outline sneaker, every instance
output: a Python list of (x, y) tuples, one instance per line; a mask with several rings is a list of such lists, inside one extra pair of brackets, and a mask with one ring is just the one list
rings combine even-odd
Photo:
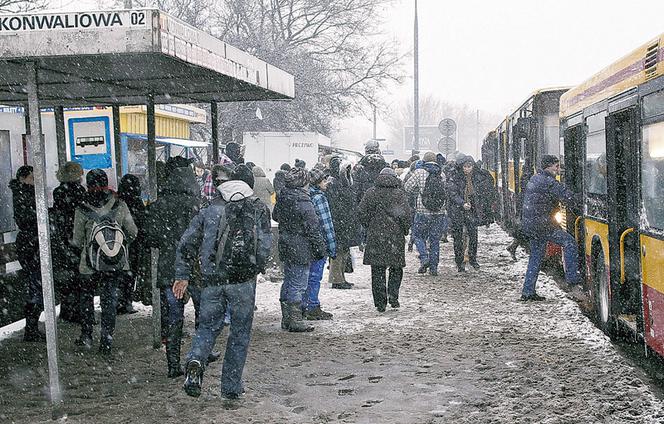
[(480, 268), (480, 264), (476, 261), (470, 261), (469, 263), (475, 270), (479, 270)]
[(520, 301), (525, 301), (523, 302), (530, 301), (542, 301), (546, 300), (546, 298), (535, 293), (536, 294), (528, 295), (522, 295), (520, 299)]
[(194, 397), (199, 397), (201, 393), (201, 389), (203, 377), (203, 369), (200, 362), (196, 360), (192, 360), (187, 363), (185, 375), (186, 373), (185, 381), (183, 385), (183, 388), (187, 395)]
[(91, 336), (84, 336), (82, 335), (74, 341), (75, 345), (78, 346), (83, 347), (87, 349), (91, 349), (93, 344), (93, 340)]
[(348, 282), (345, 282), (341, 283), (333, 283), (332, 285), (332, 289), (351, 289), (353, 286), (353, 284)]
[(426, 273), (429, 266), (429, 265), (430, 264), (426, 263), (422, 265), (421, 265), (417, 272), (419, 273), (417, 274), (424, 274)]
[(317, 307), (309, 311), (304, 310), (303, 315), (304, 319), (309, 320), (332, 320), (333, 314), (323, 311), (318, 305)]
[(463, 264), (457, 264), (457, 268), (458, 272), (466, 272), (465, 265)]

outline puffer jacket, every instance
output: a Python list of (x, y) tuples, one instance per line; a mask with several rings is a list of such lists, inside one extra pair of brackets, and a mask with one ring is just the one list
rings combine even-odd
[(560, 202), (570, 207), (577, 207), (579, 203), (579, 197), (556, 179), (553, 175), (543, 170), (539, 170), (528, 182), (524, 196), (522, 215), (522, 229), (525, 234), (530, 237), (537, 238), (545, 237), (549, 235), (559, 227), (556, 223), (554, 217), (554, 213)]
[(252, 170), (254, 177), (254, 185), (253, 190), (255, 195), (268, 206), (269, 210), (272, 211), (273, 207), (272, 201), (272, 197), (275, 192), (275, 190), (272, 184), (266, 176), (266, 175), (262, 168), (258, 166), (254, 166)]
[(471, 209), (467, 211), (462, 207), (465, 202), (465, 191), (467, 182), (466, 177), (463, 171), (463, 162), (459, 162), (450, 173), (449, 179), (447, 184), (448, 204), (447, 210), (452, 226), (456, 228), (465, 224), (478, 226), (492, 223), (494, 219), (494, 205), (496, 197), (496, 192), (493, 177), (487, 172), (474, 167), (471, 176), (474, 192), (469, 201)]
[(337, 244), (339, 251), (347, 251), (350, 247), (358, 245), (359, 231), (360, 231), (357, 218), (357, 209), (356, 196), (353, 187), (353, 182), (351, 174), (352, 163), (333, 156), (330, 162), (330, 170), (331, 180), (327, 188), (326, 195), (332, 215), (332, 219), (335, 231)]
[(16, 239), (17, 256), (22, 268), (26, 269), (39, 268), (39, 248), (36, 211), (35, 196), (35, 189), (33, 185), (25, 184), (14, 179), (9, 182), (9, 187), (12, 191), (13, 199), (13, 209), (14, 219), (18, 228), (18, 233)]
[[(247, 199), (256, 199), (251, 188), (244, 181), (227, 181), (218, 187), (222, 195), (216, 198), (195, 216), (181, 238), (177, 248), (175, 264), (175, 280), (189, 280), (193, 275), (192, 264), (200, 257), (202, 280), (203, 286), (231, 283), (241, 283), (228, 281), (226, 270), (216, 265), (217, 243), (220, 226), (226, 225), (226, 217), (225, 208), (227, 203)], [(257, 234), (257, 262), (260, 267), (264, 267), (270, 254), (271, 242), (270, 215), (268, 208), (260, 202), (255, 202), (263, 207), (259, 215), (259, 224)]]
[(301, 265), (307, 265), (324, 257), (327, 252), (326, 244), (320, 231), (319, 220), (308, 192), (303, 188), (293, 188), (285, 187), (281, 192), (275, 205), (273, 219), (279, 223), (279, 237), (278, 248), (281, 261)]
[(353, 173), (354, 189), (356, 196), (356, 202), (359, 204), (368, 189), (374, 186), (375, 181), (382, 169), (389, 166), (382, 156), (378, 154), (368, 154), (361, 159), (357, 165)]

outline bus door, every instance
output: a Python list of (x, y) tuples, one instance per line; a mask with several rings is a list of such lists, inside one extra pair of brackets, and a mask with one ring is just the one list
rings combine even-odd
[[(583, 193), (583, 171), (585, 152), (585, 127), (581, 122), (566, 129), (564, 140), (564, 150), (565, 154), (564, 163), (564, 167), (562, 172), (564, 184), (571, 190), (576, 193)], [(585, 282), (585, 248), (582, 215), (576, 214), (580, 211), (565, 207), (564, 222), (567, 231), (575, 237), (579, 251), (579, 269)]]
[[(636, 106), (608, 114), (606, 121), (608, 211), (611, 307), (615, 316), (626, 316), (627, 322), (635, 322), (631, 317), (641, 315), (640, 253), (638, 240), (639, 216), (639, 165), (638, 116)], [(636, 323), (642, 329), (642, 323)]]

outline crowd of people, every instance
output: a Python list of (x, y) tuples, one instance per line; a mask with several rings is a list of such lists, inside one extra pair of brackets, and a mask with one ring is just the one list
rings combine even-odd
[[(466, 263), (479, 270), (477, 226), (488, 225), (494, 220), (497, 199), (493, 177), (470, 156), (458, 154), (453, 161), (433, 152), (387, 164), (375, 142), (366, 144), (364, 157), (355, 165), (340, 156), (326, 156), (308, 170), (304, 161), (282, 165), (271, 183), (262, 168), (244, 160), (233, 145), (210, 170), (177, 156), (158, 166), (158, 200), (145, 206), (139, 177), (129, 174), (119, 181), (117, 193), (110, 188), (107, 174), (101, 169), (88, 170), (83, 188), (83, 170), (77, 162), (67, 162), (56, 174), (61, 184), (53, 192), (54, 204), (49, 212), (53, 233), (54, 273), (61, 304), (60, 319), (80, 324), (81, 334), (75, 344), (92, 349), (95, 322), (93, 296), (99, 293), (101, 306), (99, 352), (110, 355), (118, 313), (133, 313), (132, 295), (150, 303), (145, 286), (151, 247), (159, 251), (156, 281), (161, 293), (162, 340), (166, 348), (167, 375), (171, 378), (185, 375), (184, 391), (191, 396), (200, 396), (205, 366), (221, 356), (212, 349), (224, 325), (231, 324), (223, 362), (221, 388), (223, 397), (234, 399), (243, 393), (242, 372), (246, 359), (255, 307), (256, 276), (271, 266), (272, 220), (278, 223), (278, 253), (284, 279), (280, 290), (281, 328), (294, 333), (314, 331), (311, 321), (333, 319), (333, 315), (322, 308), (319, 293), (326, 264), (329, 258), (328, 282), (333, 289), (345, 290), (354, 287), (345, 277), (352, 270), (351, 249), (357, 246), (364, 250), (363, 263), (370, 266), (373, 303), (378, 312), (400, 307), (399, 294), (404, 272), (408, 233), (417, 249), (421, 274), (438, 275), (440, 245), (451, 233), (457, 271), (466, 272)], [(45, 340), (37, 325), (43, 305), (32, 167), (22, 166), (10, 184), (18, 232), (16, 246), (27, 284), (25, 341)], [(575, 255), (569, 238), (540, 218), (554, 201), (571, 199), (573, 195), (555, 180), (555, 158), (548, 158), (544, 170), (530, 181), (525, 197), (523, 231), (531, 236), (532, 255), (521, 300), (542, 300), (535, 292), (535, 282), (546, 240), (564, 244), (567, 262)], [(185, 306), (190, 297), (194, 303), (196, 331), (183, 368), (180, 360)], [(568, 267), (568, 281), (579, 282), (576, 268)]]

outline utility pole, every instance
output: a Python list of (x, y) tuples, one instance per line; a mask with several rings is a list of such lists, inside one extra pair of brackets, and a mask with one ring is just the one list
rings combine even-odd
[(373, 105), (373, 137), (371, 138), (376, 139), (377, 137), (377, 114), (376, 107), (377, 106)]
[(480, 132), (480, 112), (478, 108), (476, 116), (476, 158), (477, 160), (481, 159), (480, 156), (481, 147)]
[(415, 0), (414, 29), (414, 127), (413, 154), (419, 153), (419, 87), (418, 42), (418, 2)]

